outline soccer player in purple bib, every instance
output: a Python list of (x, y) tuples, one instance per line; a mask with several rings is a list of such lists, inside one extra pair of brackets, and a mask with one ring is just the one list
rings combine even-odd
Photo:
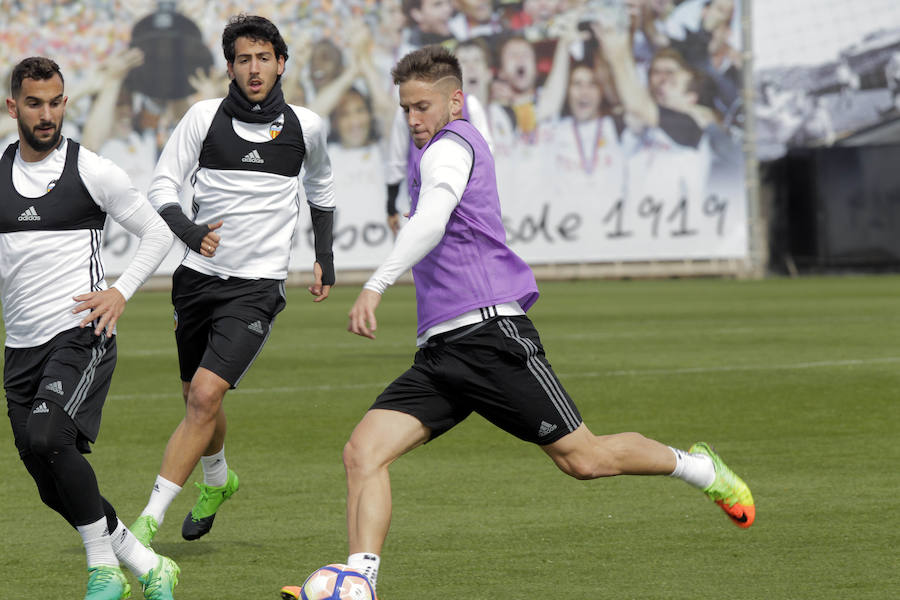
[(410, 267), (414, 274), (418, 312), (417, 351), (412, 367), (387, 386), (354, 430), (343, 452), (348, 484), (349, 565), (367, 575), (374, 586), (391, 515), (390, 464), (400, 456), (446, 432), (474, 411), (521, 440), (538, 444), (564, 473), (582, 480), (625, 474), (675, 476), (697, 487), (718, 503), (738, 526), (750, 527), (756, 514), (750, 490), (705, 443), (697, 443), (687, 453), (634, 433), (595, 436), (583, 422), (577, 409), (548, 364), (537, 332), (525, 313), (538, 299), (538, 290), (531, 268), (506, 245), (492, 156), (481, 134), (461, 116), (463, 97), (459, 64), (450, 52), (434, 45), (407, 54), (392, 71), (414, 143), (423, 150), (410, 162), (408, 179), (411, 199), (410, 222), (400, 231), (394, 249), (365, 285), (349, 313), (349, 332), (375, 339), (375, 313), (385, 289)]

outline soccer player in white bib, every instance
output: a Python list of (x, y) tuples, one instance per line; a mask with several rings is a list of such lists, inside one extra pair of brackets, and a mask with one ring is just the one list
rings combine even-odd
[[(175, 334), (186, 414), (169, 439), (149, 501), (131, 530), (148, 545), (164, 520), (165, 513), (199, 461), (204, 474), (198, 499), (182, 522), (182, 536), (189, 541), (209, 533), (220, 505), (238, 490), (240, 480), (225, 460), (226, 417), (223, 406), (225, 392), (236, 387), (263, 348), (276, 316), (285, 306), (284, 284), (300, 209), (301, 185), (309, 206), (315, 237), (315, 282), (308, 288), (316, 303), (327, 299), (334, 277), (332, 245), (335, 194), (324, 121), (310, 109), (286, 104), (279, 81), (289, 55), (287, 47), (275, 24), (262, 17), (242, 14), (231, 18), (223, 32), (222, 45), (231, 82), (227, 97), (196, 102), (183, 117), (163, 149), (148, 196), (171, 229), (187, 246), (183, 261), (173, 274), (172, 296), (176, 322)], [(193, 218), (187, 218), (178, 201), (188, 176), (193, 187)]]
[[(393, 512), (389, 467), (397, 458), (449, 431), (475, 412), (518, 439), (538, 445), (562, 472), (582, 480), (625, 474), (672, 475), (701, 489), (741, 527), (750, 527), (756, 514), (750, 490), (705, 443), (697, 443), (687, 453), (634, 433), (595, 436), (582, 421), (580, 413), (548, 363), (537, 331), (526, 313), (538, 299), (538, 288), (531, 268), (506, 245), (493, 159), (487, 143), (474, 126), (462, 118), (462, 78), (457, 58), (438, 45), (407, 54), (392, 71), (414, 144), (422, 151), (409, 166), (408, 179), (412, 203), (410, 220), (401, 231), (390, 255), (368, 280), (349, 313), (348, 331), (374, 340), (376, 325), (375, 312), (386, 289), (411, 267), (415, 280), (418, 323), (415, 363), (382, 392), (354, 430), (342, 453), (347, 477), (348, 566), (366, 575), (375, 588), (382, 550)], [(289, 586), (282, 589), (283, 598), (299, 597), (298, 588)]]
[[(174, 562), (143, 546), (118, 518), (115, 509), (100, 493), (96, 475), (84, 455), (98, 436), (102, 410), (116, 361), (116, 324), (128, 300), (156, 269), (172, 244), (172, 236), (161, 218), (118, 166), (61, 135), (66, 103), (63, 76), (54, 60), (34, 56), (20, 62), (12, 71), (7, 111), (17, 121), (19, 141), (8, 146), (0, 159), (0, 273), (6, 342), (3, 378), (9, 416), (18, 454), (36, 483), (42, 502), (57, 512), (81, 535), (87, 556), (88, 580), (85, 600), (116, 600), (130, 596), (130, 587), (119, 565), (123, 564), (139, 578), (146, 599), (171, 600), (179, 569)], [(107, 214), (141, 240), (136, 254), (112, 287), (107, 287), (101, 256), (103, 231)]]

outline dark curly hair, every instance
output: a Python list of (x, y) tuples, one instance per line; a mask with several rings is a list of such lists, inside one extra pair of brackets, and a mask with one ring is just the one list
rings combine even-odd
[(22, 85), (24, 79), (32, 79), (41, 81), (50, 79), (56, 74), (64, 81), (60, 68), (57, 63), (48, 58), (42, 57), (30, 57), (23, 60), (14, 67), (11, 73), (10, 84), (10, 94), (12, 98), (17, 98), (21, 91)]
[(237, 38), (244, 37), (256, 41), (271, 42), (277, 59), (283, 57), (286, 62), (288, 58), (288, 48), (277, 27), (269, 20), (260, 16), (241, 14), (231, 16), (223, 32), (222, 39), (222, 46), (225, 59), (229, 63), (233, 63), (235, 58), (235, 43)]

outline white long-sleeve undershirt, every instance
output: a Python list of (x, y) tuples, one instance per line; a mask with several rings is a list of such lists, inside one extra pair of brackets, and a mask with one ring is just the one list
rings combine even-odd
[(420, 166), (421, 187), (416, 210), (407, 223), (401, 230), (389, 255), (363, 287), (381, 294), (403, 274), (428, 254), (441, 240), (453, 211), (459, 203), (467, 185), (473, 162), (472, 148), (453, 134), (447, 134), (432, 144), (421, 157)]
[(118, 278), (112, 286), (118, 289), (127, 301), (135, 292), (157, 269), (166, 255), (173, 241), (174, 237), (166, 224), (148, 202), (144, 202), (125, 218), (116, 221), (125, 229), (140, 239), (138, 248), (127, 267)]

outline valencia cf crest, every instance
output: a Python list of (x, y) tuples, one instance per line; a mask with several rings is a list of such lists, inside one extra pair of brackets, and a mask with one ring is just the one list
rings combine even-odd
[(54, 188), (58, 181), (57, 179), (53, 179), (48, 183), (46, 192), (49, 192)]
[(280, 121), (275, 121), (270, 125), (269, 132), (271, 139), (276, 139), (281, 132), (283, 128), (283, 123)]

